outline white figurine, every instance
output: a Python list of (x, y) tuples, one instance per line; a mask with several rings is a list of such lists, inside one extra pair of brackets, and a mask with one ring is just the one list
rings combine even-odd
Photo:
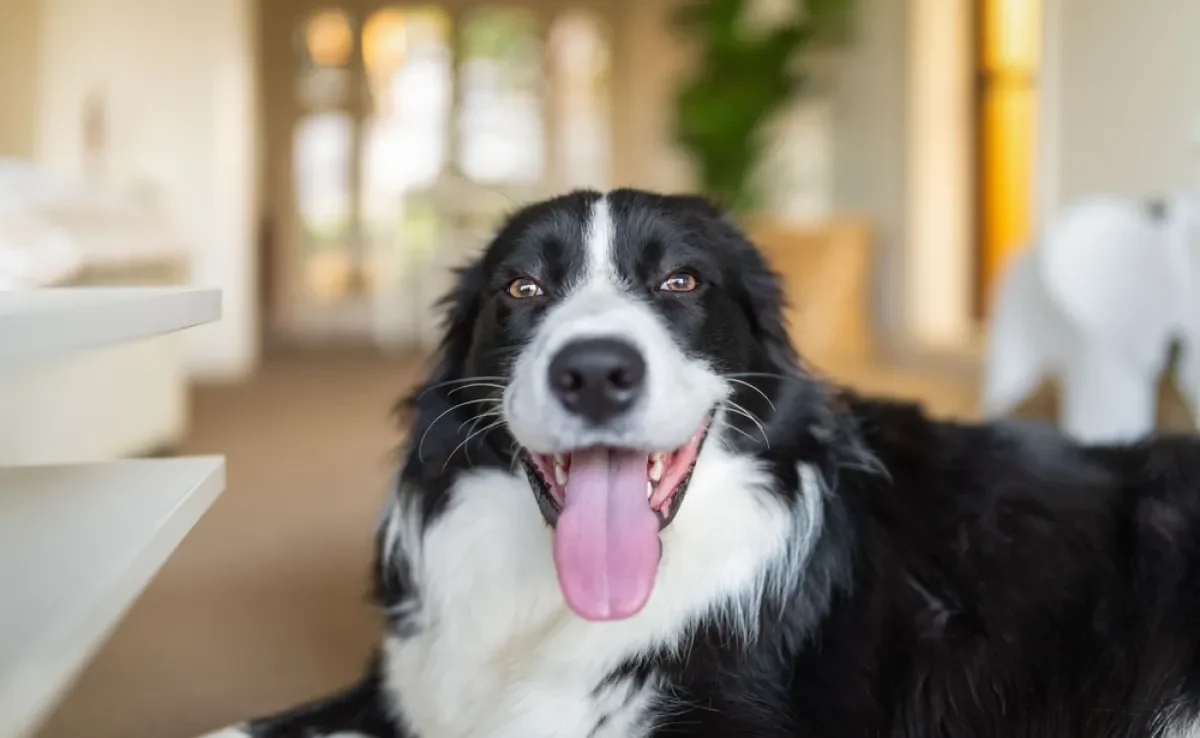
[(1181, 351), (1176, 377), (1195, 417), (1200, 414), (1200, 226), (1195, 197), (1182, 192), (1157, 205), (1111, 196), (1092, 197), (1069, 207), (1048, 223), (1034, 244), (1018, 256), (1005, 275), (997, 294), (990, 328), (982, 398), (983, 412), (991, 417), (1009, 413), (1050, 375), (1058, 376), (1061, 395), (1059, 424), (1066, 433), (1084, 442), (1131, 441), (1154, 430), (1158, 380), (1164, 371), (1172, 343), (1178, 340)]

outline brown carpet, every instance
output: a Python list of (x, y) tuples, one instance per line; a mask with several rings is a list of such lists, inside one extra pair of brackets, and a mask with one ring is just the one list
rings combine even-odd
[(344, 356), (294, 359), (271, 363), (251, 382), (240, 387), (200, 389), (195, 394), (193, 432), (180, 453), (219, 453), (227, 455), (228, 487), (137, 602), (43, 730), (42, 738), (187, 738), (247, 717), (280, 709), (353, 681), (376, 637), (378, 622), (368, 600), (372, 533), (400, 436), (388, 414), (393, 401), (411, 385), (418, 363)]

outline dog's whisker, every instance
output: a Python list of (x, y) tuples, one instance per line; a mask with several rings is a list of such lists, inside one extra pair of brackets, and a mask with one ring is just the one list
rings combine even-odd
[(467, 384), (478, 382), (504, 382), (507, 378), (500, 376), (481, 375), (477, 376), (465, 377), (442, 381), (422, 388), (420, 392), (413, 399), (418, 399), (430, 392), (447, 386)]
[(473, 376), (460, 377), (439, 382), (430, 386), (430, 388), (435, 388), (441, 386), (477, 381), (505, 381), (505, 377), (498, 375), (471, 375)]
[(764, 425), (759, 419), (746, 409), (740, 405), (730, 400), (725, 400), (722, 403), (726, 408), (745, 418), (756, 425), (762, 435), (763, 441), (769, 449), (770, 443)]
[(739, 379), (728, 376), (723, 377), (732, 382), (746, 387), (758, 393), (767, 403), (773, 412), (776, 411), (775, 405), (764, 391), (750, 383)]
[[(469, 435), (478, 425), (483, 419), (501, 417), (500, 407), (500, 403), (497, 402), (495, 409), (490, 409), (480, 413), (469, 419), (458, 426), (456, 433), (461, 433), (466, 425), (471, 425), (467, 431)], [(473, 463), (469, 454), (469, 446), (463, 451), (466, 455), (468, 463)]]
[(446, 394), (448, 396), (453, 394), (459, 392), (475, 388), (490, 388), (503, 390), (506, 389), (506, 385), (491, 383), (481, 383), (483, 382), (463, 385), (450, 390)]
[(474, 438), (479, 435), (490, 431), (504, 425), (505, 421), (502, 418), (471, 433), (450, 452), (443, 465), (442, 470), (444, 472), (449, 462), (457, 451), (465, 446)]
[[(727, 427), (741, 434), (754, 443), (758, 443), (758, 439), (755, 438), (750, 434), (741, 428), (731, 424), (730, 423)], [(728, 447), (732, 449), (734, 447)]]
[[(467, 434), (473, 433), (479, 426), (480, 422), (490, 418), (500, 418), (500, 412), (487, 412), (475, 416), (475, 418), (470, 421), (470, 426), (467, 430)], [(458, 431), (462, 432), (462, 426), (458, 426)]]
[(790, 379), (795, 378), (799, 375), (793, 374), (770, 373), (764, 372), (736, 372), (734, 373), (721, 374), (720, 376), (724, 378), (731, 378), (735, 377), (748, 378), (758, 377), (763, 378)]
[(437, 423), (448, 414), (463, 407), (488, 402), (495, 402), (494, 398), (481, 398), (466, 401), (456, 404), (439, 414), (426, 428), (418, 445), (418, 459), (423, 462), (424, 461), (423, 452), (424, 443), (428, 435)]
[(475, 428), (482, 419), (493, 417), (500, 417), (501, 413), (498, 408), (493, 410), (488, 410), (478, 414), (470, 418), (459, 425), (457, 431), (461, 433), (466, 426), (470, 425), (471, 427), (468, 433)]

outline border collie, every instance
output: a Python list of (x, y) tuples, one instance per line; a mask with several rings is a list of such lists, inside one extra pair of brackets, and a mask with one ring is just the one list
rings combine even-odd
[(994, 737), (1181, 738), (1200, 728), (1200, 446), (1191, 438), (1162, 438), (1122, 447), (1081, 447), (1048, 430), (1006, 423), (971, 425), (930, 420), (917, 407), (862, 398), (821, 381), (794, 353), (783, 322), (781, 287), (761, 255), (736, 226), (702, 198), (625, 191), (577, 192), (526, 207), (511, 217), (479, 259), (464, 268), (448, 301), (448, 325), (434, 371), (407, 403), (414, 416), (406, 456), (378, 529), (374, 580), (387, 631), (361, 683), (336, 696), (212, 735), (263, 738), (774, 738)]

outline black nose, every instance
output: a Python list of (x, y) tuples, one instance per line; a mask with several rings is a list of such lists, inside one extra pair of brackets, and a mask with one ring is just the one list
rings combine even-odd
[(552, 392), (567, 409), (593, 422), (604, 422), (627, 410), (642, 392), (646, 370), (644, 359), (636, 348), (618, 340), (598, 338), (574, 341), (564, 346), (552, 360), (549, 369), (549, 381)]

